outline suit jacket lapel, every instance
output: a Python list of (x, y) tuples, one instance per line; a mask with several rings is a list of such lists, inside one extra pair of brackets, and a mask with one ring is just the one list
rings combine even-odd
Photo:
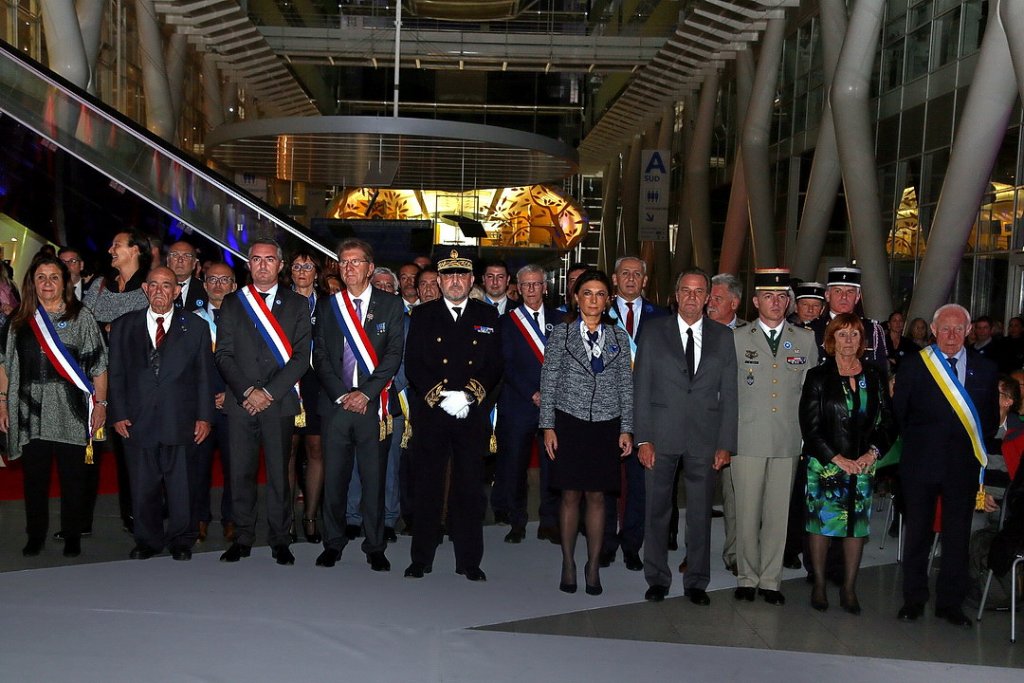
[(685, 361), (685, 351), (679, 331), (678, 323), (665, 326), (664, 331), (666, 336), (665, 341), (669, 352), (668, 356), (675, 364), (683, 375), (689, 380), (689, 370)]
[(585, 346), (580, 333), (579, 322), (575, 321), (567, 326), (567, 331), (566, 348), (570, 355), (575, 360), (589, 372), (593, 372), (590, 362), (590, 356)]

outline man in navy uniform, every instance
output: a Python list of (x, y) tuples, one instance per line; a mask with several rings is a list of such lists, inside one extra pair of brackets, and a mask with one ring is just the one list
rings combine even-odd
[(484, 460), (491, 435), (490, 408), (486, 400), (501, 378), (503, 365), (497, 311), (492, 305), (468, 298), (474, 279), (471, 261), (452, 250), (450, 258), (439, 261), (437, 269), (442, 298), (418, 306), (410, 320), (405, 365), (411, 396), (413, 467), (415, 482), (415, 522), (409, 566), (404, 576), (418, 579), (430, 572), (439, 541), (446, 466), (451, 459), (452, 480), (449, 496), (448, 528), (454, 544), (457, 573), (472, 581), (487, 580), (480, 566), (483, 552), (482, 521), (485, 503), (481, 490), (484, 474)]
[[(818, 349), (819, 364), (828, 356), (824, 349), (824, 333), (829, 322), (839, 313), (859, 313), (857, 306), (862, 297), (861, 280), (861, 271), (858, 267), (832, 267), (828, 273), (828, 280), (826, 284), (825, 299), (827, 305), (824, 313), (808, 325), (814, 333)], [(878, 367), (886, 378), (889, 374), (889, 365), (884, 330), (879, 322), (861, 316), (864, 327), (867, 347), (861, 359)]]

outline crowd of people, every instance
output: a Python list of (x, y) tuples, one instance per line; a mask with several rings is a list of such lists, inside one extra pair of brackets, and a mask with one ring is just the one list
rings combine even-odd
[[(643, 571), (649, 601), (667, 598), (673, 579), (668, 552), (679, 548), (680, 482), (685, 498), (683, 592), (697, 606), (710, 604), (711, 522), (721, 499), (725, 526), (723, 561), (736, 577), (735, 600), (783, 605), (782, 568), (807, 568), (813, 608), (827, 610), (829, 577), (841, 584), (839, 606), (858, 615), (856, 583), (878, 478), (889, 471), (906, 523), (901, 620), (916, 620), (929, 600), (928, 557), (937, 516), (944, 547), (935, 592), (935, 615), (963, 627), (969, 535), (975, 508), (998, 506), (994, 493), (1016, 482), (1020, 455), (1005, 458), (1000, 441), (1022, 430), (1016, 417), (1024, 374), (1024, 322), (1014, 317), (1000, 337), (992, 320), (948, 303), (928, 322), (895, 312), (882, 324), (860, 314), (861, 272), (853, 267), (832, 268), (826, 283), (794, 281), (786, 268), (756, 270), (750, 303), (756, 319), (742, 321), (743, 287), (738, 277), (689, 269), (678, 275), (668, 309), (645, 299), (646, 263), (636, 256), (619, 258), (611, 275), (578, 263), (567, 268), (565, 301), (551, 306), (544, 268), (529, 263), (513, 274), (502, 260), (477, 265), (454, 250), (435, 263), (422, 256), (393, 270), (376, 265), (372, 244), (347, 238), (331, 261), (303, 248), (286, 256), (274, 240), (258, 239), (248, 247), (246, 283), (229, 263), (202, 260), (194, 244), (179, 240), (163, 251), (135, 231), (113, 238), (110, 273), (86, 280), (79, 250), (43, 251), (33, 259), (19, 291), (0, 277), (0, 429), (7, 434), (7, 457), (23, 461), (27, 540), (24, 556), (42, 553), (48, 533), (47, 492), (54, 459), (60, 479), (63, 553), (74, 558), (92, 529), (101, 454), (116, 458), (121, 520), (135, 541), (129, 557), (144, 560), (165, 551), (184, 562), (210, 532), (212, 468), (219, 460), (225, 481), (219, 514), (229, 564), (249, 557), (256, 541), (259, 457), (264, 458), (266, 540), (278, 565), (292, 565), (298, 534), (323, 547), (315, 565), (333, 568), (356, 538), (372, 571), (390, 571), (387, 548), (400, 531), (413, 537), (406, 578), (428, 575), (443, 535), (451, 537), (457, 573), (472, 581), (486, 581), (482, 527), (488, 508), (512, 545), (526, 541), (530, 457), (540, 455), (539, 538), (561, 546), (560, 590), (577, 592), (576, 539), (586, 539), (585, 593), (601, 594), (600, 570), (621, 556), (627, 570)], [(985, 474), (1005, 487), (985, 492)]]

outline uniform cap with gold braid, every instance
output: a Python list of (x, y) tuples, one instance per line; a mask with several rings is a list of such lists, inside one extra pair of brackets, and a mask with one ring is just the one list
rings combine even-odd
[(754, 275), (754, 286), (755, 290), (768, 290), (787, 291), (790, 286), (790, 270), (787, 268), (768, 268), (764, 269), (756, 269)]
[(467, 258), (463, 258), (459, 257), (458, 251), (454, 249), (450, 252), (450, 258), (438, 260), (437, 269), (438, 273), (462, 273), (460, 272), (471, 273), (473, 270), (473, 264), (471, 260)]

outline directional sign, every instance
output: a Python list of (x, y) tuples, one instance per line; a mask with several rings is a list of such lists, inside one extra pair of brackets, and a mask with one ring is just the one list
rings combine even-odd
[(656, 150), (643, 150), (641, 158), (641, 173), (639, 185), (639, 215), (638, 238), (642, 241), (668, 241), (668, 218), (671, 178), (671, 152), (666, 148)]

